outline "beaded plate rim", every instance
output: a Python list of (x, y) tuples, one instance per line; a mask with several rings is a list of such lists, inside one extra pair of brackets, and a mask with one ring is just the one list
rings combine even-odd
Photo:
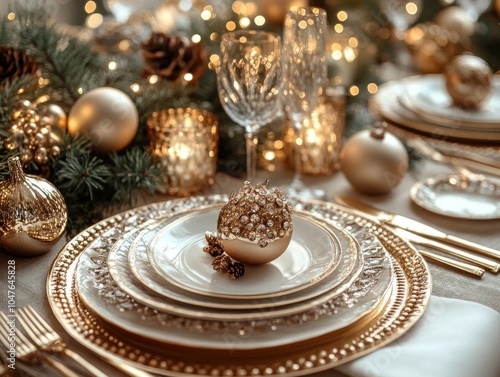
[[(186, 198), (147, 205), (118, 214), (93, 225), (74, 238), (62, 249), (53, 262), (47, 278), (47, 293), (49, 304), (56, 318), (72, 338), (104, 359), (110, 359), (116, 362), (128, 362), (139, 368), (164, 375), (274, 375), (297, 376), (329, 369), (373, 351), (395, 340), (415, 324), (424, 312), (429, 302), (431, 293), (431, 281), (427, 264), (411, 245), (389, 229), (373, 222), (346, 208), (330, 203), (314, 200), (298, 202), (307, 210), (321, 209), (330, 211), (371, 230), (390, 253), (395, 272), (395, 290), (384, 310), (374, 318), (364, 321), (356, 328), (347, 333), (329, 337), (291, 351), (287, 357), (278, 357), (269, 364), (263, 364), (256, 359), (242, 364), (226, 364), (227, 360), (211, 359), (203, 364), (193, 361), (187, 363), (176, 357), (173, 349), (168, 352), (175, 356), (152, 355), (150, 350), (140, 349), (124, 337), (117, 335), (105, 324), (101, 325), (97, 319), (82, 305), (71, 281), (66, 278), (75, 273), (75, 260), (84, 248), (106, 230), (132, 216), (148, 215), (148, 211), (158, 211), (170, 204), (179, 205), (198, 200), (202, 197)], [(210, 197), (223, 199), (224, 196), (216, 195)]]

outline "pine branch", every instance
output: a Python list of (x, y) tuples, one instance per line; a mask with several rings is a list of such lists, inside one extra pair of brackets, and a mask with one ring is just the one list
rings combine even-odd
[(13, 78), (4, 82), (0, 87), (0, 130), (7, 129), (8, 127), (8, 117), (21, 97), (21, 95), (26, 99), (32, 100), (37, 96), (33, 93), (37, 90), (37, 80), (34, 76), (27, 75)]
[(112, 173), (112, 185), (114, 192), (113, 201), (120, 203), (127, 203), (132, 206), (137, 200), (139, 195), (149, 194), (154, 195), (160, 186), (162, 173), (162, 168), (146, 149), (137, 147), (128, 150), (123, 154), (113, 154), (109, 157), (114, 165), (111, 169)]
[(88, 153), (83, 153), (75, 149), (71, 149), (58, 162), (55, 174), (55, 183), (65, 197), (71, 198), (76, 201), (83, 200), (87, 198), (91, 201), (101, 196), (105, 189), (111, 174), (110, 170), (101, 159)]
[(12, 42), (15, 47), (25, 51), (34, 58), (41, 69), (43, 77), (49, 80), (49, 89), (55, 99), (61, 103), (64, 108), (69, 109), (78, 97), (81, 90), (87, 91), (101, 85), (103, 78), (101, 67), (99, 66), (97, 57), (88, 46), (77, 39), (59, 32), (54, 24), (49, 23), (47, 14), (40, 8), (33, 9), (19, 8), (16, 12), (16, 24), (9, 24), (8, 27), (11, 31), (11, 35), (15, 35)]

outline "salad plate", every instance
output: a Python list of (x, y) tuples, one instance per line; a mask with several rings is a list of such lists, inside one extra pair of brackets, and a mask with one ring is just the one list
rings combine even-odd
[(245, 275), (231, 282), (226, 275), (214, 271), (211, 264), (213, 258), (202, 250), (207, 243), (205, 239), (205, 232), (216, 225), (221, 207), (206, 209), (185, 214), (165, 225), (151, 240), (147, 248), (149, 263), (159, 276), (163, 277), (167, 282), (194, 293), (223, 298), (242, 299), (259, 299), (280, 296), (307, 288), (317, 283), (332, 273), (340, 263), (341, 248), (337, 236), (321, 223), (312, 217), (297, 213), (292, 216), (294, 228), (291, 242), (286, 251), (277, 259), (264, 265), (254, 266), (245, 264)]

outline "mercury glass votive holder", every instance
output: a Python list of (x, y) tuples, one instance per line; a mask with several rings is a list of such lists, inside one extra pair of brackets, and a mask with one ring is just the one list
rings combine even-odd
[(163, 168), (163, 185), (160, 191), (168, 195), (185, 196), (201, 192), (213, 184), (217, 165), (218, 135), (218, 120), (215, 114), (204, 110), (192, 108), (172, 108), (153, 113), (147, 120), (148, 131), (151, 153), (159, 159)]
[(295, 153), (299, 150), (302, 164), (301, 169), (301, 173), (306, 174), (322, 176), (330, 175), (339, 169), (339, 155), (342, 143), (345, 126), (346, 109), (345, 96), (345, 91), (343, 87), (337, 87), (327, 88), (321, 98), (319, 103), (311, 114), (303, 119), (302, 126), (298, 132), (293, 128), (291, 122), (286, 122), (284, 133), (284, 138), (288, 163), (295, 169)]

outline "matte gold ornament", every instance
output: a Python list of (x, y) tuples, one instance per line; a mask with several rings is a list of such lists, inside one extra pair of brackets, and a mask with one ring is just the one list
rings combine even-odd
[(473, 55), (462, 55), (455, 58), (447, 67), (445, 72), (446, 88), (452, 99), (457, 106), (467, 109), (476, 109), (484, 99), (488, 97), (491, 91), (491, 87), (492, 71), (488, 64), (482, 59)]
[(385, 127), (379, 127), (369, 130), (364, 130), (357, 133), (349, 138), (340, 153), (340, 158), (342, 170), (348, 181), (359, 191), (368, 194), (386, 194), (390, 192), (397, 186), (408, 170), (408, 154), (403, 144), (393, 135), (385, 131)]
[(104, 154), (121, 150), (128, 146), (135, 136), (137, 132), (139, 119), (137, 110), (130, 97), (123, 92), (117, 89), (109, 87), (102, 87), (90, 91), (82, 95), (75, 103), (70, 111), (68, 118), (68, 131), (73, 137), (79, 134), (86, 136), (91, 140), (94, 152)]
[(222, 208), (218, 218), (217, 231), (217, 238), (219, 243), (228, 255), (239, 262), (250, 264), (264, 264), (272, 261), (282, 255), (290, 243), (293, 229), (291, 216), (293, 208), (280, 190), (269, 188), (267, 183), (259, 183), (253, 187), (249, 182), (245, 182), (244, 186), (237, 192), (232, 193), (227, 204)]
[(443, 9), (436, 15), (434, 19), (434, 23), (447, 30), (456, 32), (463, 36), (469, 37), (474, 33), (475, 25), (474, 21), (468, 16), (466, 11), (462, 8), (458, 6), (451, 6)]
[(17, 156), (8, 160), (10, 176), (7, 180), (0, 182), (0, 247), (11, 254), (24, 257), (36, 256), (48, 252), (64, 232), (67, 224), (67, 209), (64, 199), (58, 190), (49, 182), (41, 177), (30, 175), (25, 175), (22, 169), (21, 162)]
[(52, 158), (58, 156), (61, 151), (59, 145), (61, 141), (60, 130), (61, 125), (65, 121), (66, 115), (62, 109), (56, 105), (49, 105), (39, 108), (29, 101), (23, 100), (16, 105), (9, 117), (10, 128), (9, 129), (10, 135), (3, 143), (4, 148), (10, 151), (18, 151), (24, 165), (35, 161), (40, 167), (44, 167), (49, 164)]

